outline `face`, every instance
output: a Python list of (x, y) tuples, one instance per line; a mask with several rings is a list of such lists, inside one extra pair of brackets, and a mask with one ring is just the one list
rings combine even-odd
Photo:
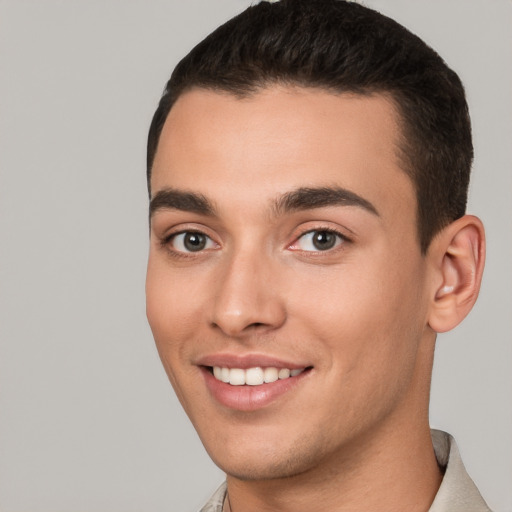
[(147, 313), (159, 353), (173, 387), (213, 460), (229, 474), (246, 479), (266, 479), (302, 473), (362, 451), (371, 437), (375, 449), (391, 433), (426, 414), (428, 395), (428, 357), (423, 347), (433, 337), (427, 326), (428, 262), (420, 253), (416, 224), (416, 200), (412, 183), (399, 166), (397, 117), (391, 102), (383, 96), (336, 95), (320, 90), (271, 87), (243, 100), (226, 93), (196, 90), (184, 94), (172, 108), (161, 135), (152, 174), (151, 241), (147, 278)]

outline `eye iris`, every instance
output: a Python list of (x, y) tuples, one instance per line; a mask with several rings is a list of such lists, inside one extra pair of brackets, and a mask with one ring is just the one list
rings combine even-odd
[(315, 248), (320, 251), (325, 250), (331, 249), (336, 243), (336, 235), (328, 231), (319, 231), (314, 233), (312, 241)]
[(193, 252), (203, 250), (206, 244), (206, 236), (199, 233), (190, 232), (192, 233), (186, 233), (183, 241), (185, 248), (189, 251)]

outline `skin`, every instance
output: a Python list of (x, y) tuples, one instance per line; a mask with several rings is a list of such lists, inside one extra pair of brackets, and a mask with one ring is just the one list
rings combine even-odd
[[(440, 233), (426, 256), (420, 253), (416, 223), (416, 199), (412, 183), (400, 167), (397, 145), (400, 136), (394, 104), (383, 95), (366, 96), (338, 95), (315, 89), (272, 87), (242, 99), (220, 92), (193, 90), (181, 96), (173, 107), (164, 126), (153, 167), (152, 198), (168, 190), (197, 193), (208, 200), (214, 212), (193, 212), (172, 205), (153, 207), (147, 282), (147, 313), (159, 353), (173, 387), (213, 461), (227, 473), (232, 511), (428, 510), (441, 480), (430, 439), (428, 420), (429, 387), (436, 334), (460, 322), (476, 298), (483, 259), (483, 231), (477, 218), (464, 217)], [(198, 361), (218, 352), (231, 355), (261, 354), (310, 368), (297, 385), (262, 408), (248, 411), (232, 409), (216, 401), (208, 389)], [(280, 197), (302, 188), (343, 188), (363, 199), (375, 209), (348, 202), (317, 207), (276, 208)], [(196, 230), (208, 236), (204, 251), (187, 252), (179, 233)], [(316, 250), (308, 237), (312, 231), (337, 231), (335, 247), (328, 250)]]

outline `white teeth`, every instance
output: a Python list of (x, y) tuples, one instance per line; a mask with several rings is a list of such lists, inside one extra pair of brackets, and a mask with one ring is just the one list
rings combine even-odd
[(235, 368), (233, 369), (228, 369), (229, 373), (229, 383), (232, 385), (244, 385), (246, 382), (246, 372), (242, 369)]
[(278, 377), (280, 379), (285, 379), (289, 377), (291, 372), (290, 370), (286, 368), (283, 368), (279, 370)]
[(281, 380), (296, 376), (303, 372), (305, 368), (292, 370), (285, 368), (265, 367), (267, 368), (256, 367), (245, 369), (213, 366), (213, 374), (216, 379), (229, 384), (238, 386), (243, 385), (247, 385), (256, 386)]
[(221, 376), (220, 380), (226, 383), (229, 383), (230, 381), (230, 373), (229, 368), (227, 368), (223, 367), (222, 369), (221, 367)]
[(264, 373), (261, 367), (256, 367), (254, 368), (250, 368), (245, 371), (245, 383), (248, 385), (260, 385), (264, 383)]
[(264, 381), (265, 383), (269, 383), (277, 381), (279, 377), (279, 373), (277, 369), (273, 367), (269, 367), (264, 369)]

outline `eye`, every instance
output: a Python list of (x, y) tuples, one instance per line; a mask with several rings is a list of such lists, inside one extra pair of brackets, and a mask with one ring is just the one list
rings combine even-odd
[(188, 231), (186, 232), (178, 233), (170, 237), (170, 244), (174, 250), (185, 253), (198, 252), (207, 249), (215, 248), (216, 245), (211, 238), (200, 232)]
[(327, 251), (340, 245), (345, 239), (342, 235), (330, 230), (314, 230), (306, 233), (299, 237), (292, 248), (304, 251)]

